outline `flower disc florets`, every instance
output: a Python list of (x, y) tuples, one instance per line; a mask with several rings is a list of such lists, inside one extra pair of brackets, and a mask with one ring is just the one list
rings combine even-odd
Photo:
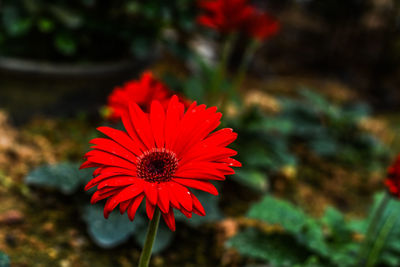
[(137, 174), (139, 178), (143, 179), (148, 182), (157, 182), (157, 183), (170, 181), (178, 166), (178, 161), (175, 153), (164, 148), (154, 148), (153, 150), (147, 151), (141, 155), (138, 159), (137, 168)]

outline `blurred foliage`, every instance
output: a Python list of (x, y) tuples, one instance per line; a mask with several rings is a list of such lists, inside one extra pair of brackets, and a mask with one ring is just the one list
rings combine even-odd
[(389, 149), (377, 138), (360, 127), (361, 120), (370, 117), (369, 107), (361, 104), (349, 104), (341, 105), (333, 103), (321, 95), (309, 90), (304, 89), (299, 91), (299, 98), (280, 98), (279, 111), (275, 114), (268, 114), (259, 108), (250, 108), (239, 114), (239, 118), (231, 118), (225, 123), (230, 127), (234, 128), (238, 133), (238, 139), (234, 146), (239, 151), (238, 156), (243, 165), (234, 177), (238, 181), (259, 191), (265, 191), (268, 187), (267, 181), (268, 177), (277, 173), (285, 168), (294, 168), (301, 163), (301, 158), (296, 154), (295, 147), (305, 146), (306, 150), (333, 163), (342, 165), (351, 168), (355, 167), (370, 171), (382, 168), (389, 157)]
[(10, 262), (8, 256), (4, 253), (0, 251), (0, 267), (8, 267), (10, 266)]
[(54, 188), (60, 190), (64, 194), (71, 194), (77, 191), (82, 184), (89, 180), (89, 179), (93, 170), (89, 169), (79, 170), (79, 164), (65, 162), (55, 165), (47, 165), (39, 167), (29, 173), (25, 180), (27, 184), (31, 185)]
[[(321, 218), (315, 218), (305, 213), (302, 209), (282, 200), (269, 196), (265, 196), (262, 201), (253, 205), (247, 213), (247, 217), (260, 221), (259, 227), (251, 227), (240, 232), (229, 241), (227, 245), (234, 248), (244, 256), (273, 264), (275, 266), (358, 266), (358, 255), (361, 243), (364, 237), (367, 226), (371, 220), (371, 216), (363, 220), (347, 220), (341, 212), (329, 206)], [(390, 214), (395, 214), (396, 218), (395, 224), (391, 228), (379, 252), (377, 264), (382, 264), (386, 266), (399, 266), (399, 258), (400, 238), (399, 234), (400, 218), (398, 211), (400, 207), (400, 202), (393, 200), (387, 208), (385, 214), (381, 217), (378, 226), (385, 225)], [(371, 211), (375, 209), (382, 198), (382, 194), (377, 194)]]
[[(126, 214), (122, 215), (116, 210), (112, 212), (109, 218), (105, 219), (103, 213), (103, 202), (93, 205), (88, 205), (81, 209), (82, 220), (86, 223), (88, 234), (97, 245), (104, 248), (110, 248), (115, 247), (123, 243), (133, 236), (138, 245), (143, 245), (147, 228), (147, 217), (143, 202), (137, 212), (133, 223), (129, 220)], [(27, 175), (25, 181), (30, 185), (43, 188), (55, 189), (66, 195), (70, 195), (73, 200), (72, 203), (81, 203), (83, 198), (87, 198), (87, 194), (83, 194), (83, 187), (91, 179), (93, 169), (88, 169), (78, 170), (80, 164), (63, 162), (53, 165), (46, 165), (37, 168)], [(176, 220), (184, 223), (192, 227), (198, 227), (206, 223), (214, 222), (222, 218), (222, 213), (218, 206), (217, 197), (199, 190), (192, 190), (201, 203), (202, 203), (207, 215), (203, 216), (194, 215), (189, 219), (184, 216), (179, 212), (175, 212)], [(158, 253), (167, 248), (171, 244), (174, 234), (162, 221), (158, 231), (158, 237), (153, 248), (153, 253)]]
[(0, 17), (0, 55), (49, 60), (78, 61), (102, 61), (120, 59), (132, 55), (139, 59), (147, 59), (153, 56), (155, 46), (163, 36), (163, 30), (168, 27), (180, 31), (188, 31), (193, 27), (194, 15), (194, 2), (189, 0), (183, 0), (168, 2), (157, 0), (148, 1), (130, 0), (113, 1), (85, 0), (66, 1), (62, 0), (53, 1), (45, 0), (6, 0), (1, 2)]

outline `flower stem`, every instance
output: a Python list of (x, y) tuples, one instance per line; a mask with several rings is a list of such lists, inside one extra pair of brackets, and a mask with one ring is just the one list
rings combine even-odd
[(378, 206), (374, 213), (371, 221), (367, 229), (367, 231), (365, 235), (365, 240), (361, 246), (357, 266), (361, 266), (367, 260), (371, 244), (375, 238), (376, 233), (378, 225), (379, 222), (391, 198), (390, 197), (387, 193), (385, 193)]
[(235, 93), (239, 94), (239, 91), (242, 84), (246, 76), (247, 71), (253, 57), (255, 53), (259, 46), (260, 46), (261, 42), (255, 39), (254, 40), (253, 39), (247, 48), (246, 48), (241, 64), (240, 64), (236, 74), (236, 77), (233, 84), (233, 93)]
[(372, 248), (366, 264), (367, 267), (371, 267), (375, 266), (387, 238), (395, 224), (398, 218), (398, 216), (396, 213), (392, 212), (389, 217), (390, 218), (387, 218), (379, 233), (375, 242)]
[(145, 241), (139, 262), (139, 267), (148, 267), (150, 261), (152, 249), (156, 236), (159, 224), (161, 214), (159, 209), (157, 207), (153, 216), (152, 220), (150, 222), (147, 232)]
[(218, 65), (212, 79), (211, 84), (211, 99), (215, 101), (211, 101), (212, 104), (214, 104), (218, 101), (217, 97), (219, 92), (226, 77), (228, 61), (230, 55), (232, 51), (232, 49), (237, 38), (237, 33), (233, 33), (228, 36), (223, 45), (222, 49), (222, 53), (219, 64)]

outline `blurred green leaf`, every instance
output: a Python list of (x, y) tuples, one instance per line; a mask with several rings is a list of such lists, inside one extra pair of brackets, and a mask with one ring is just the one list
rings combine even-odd
[(8, 256), (4, 253), (0, 251), (0, 267), (9, 267), (10, 265), (10, 261)]
[(13, 6), (3, 6), (1, 12), (2, 10), (2, 18), (1, 18), (4, 26), (7, 33), (14, 37), (21, 36), (27, 33), (30, 29), (32, 25), (32, 21), (31, 18), (27, 17), (21, 17), (17, 8)]
[(43, 18), (39, 20), (37, 24), (40, 31), (46, 33), (48, 33), (54, 30), (55, 26), (53, 21), (49, 19), (45, 18)]
[(45, 165), (37, 168), (28, 174), (25, 180), (27, 184), (52, 188), (56, 189), (60, 191), (65, 194), (72, 194), (76, 192), (79, 188), (81, 186), (87, 182), (92, 176), (91, 174), (93, 170), (91, 169), (87, 169), (79, 170), (79, 164), (73, 163), (64, 162), (53, 165)]
[(289, 267), (306, 262), (307, 258), (307, 251), (301, 246), (297, 245), (297, 242), (289, 236), (268, 236), (254, 229), (248, 229), (235, 236), (227, 242), (227, 246), (235, 248), (241, 255), (256, 259), (263, 260), (271, 264), (272, 266)]
[(87, 230), (90, 236), (95, 243), (99, 246), (105, 248), (111, 248), (123, 243), (134, 233), (141, 227), (138, 227), (142, 224), (143, 218), (140, 216), (135, 216), (135, 221), (133, 222), (130, 221), (126, 214), (122, 215), (117, 211), (115, 211), (110, 214), (108, 219), (105, 219), (103, 213), (103, 207), (100, 205), (87, 205), (83, 210), (83, 218), (87, 225)]
[(59, 51), (64, 55), (70, 56), (71, 55), (75, 54), (77, 49), (77, 46), (74, 39), (71, 37), (67, 35), (63, 34), (57, 34), (55, 38), (55, 45), (58, 51)]

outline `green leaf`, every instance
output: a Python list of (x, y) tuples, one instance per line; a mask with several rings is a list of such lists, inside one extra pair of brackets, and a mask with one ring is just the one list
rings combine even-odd
[(54, 30), (55, 26), (53, 21), (49, 19), (45, 18), (42, 18), (38, 21), (37, 26), (38, 28), (41, 32), (48, 33)]
[(67, 56), (70, 56), (76, 53), (77, 49), (77, 45), (75, 41), (71, 36), (64, 34), (57, 34), (54, 41), (55, 43), (55, 47), (56, 47), (58, 51)]
[(138, 214), (135, 217), (135, 221), (131, 222), (128, 218), (126, 214), (122, 215), (115, 211), (111, 213), (108, 219), (105, 219), (103, 213), (103, 207), (100, 205), (87, 205), (83, 210), (83, 218), (87, 225), (87, 230), (90, 236), (95, 243), (99, 246), (105, 248), (111, 248), (119, 245), (126, 241), (129, 237), (139, 229), (141, 224), (144, 219)]
[(0, 267), (9, 267), (10, 265), (10, 261), (8, 256), (4, 253), (0, 251)]
[(12, 36), (21, 36), (27, 33), (30, 29), (32, 25), (32, 21), (31, 18), (27, 18), (21, 17), (17, 8), (13, 6), (6, 6), (2, 7), (2, 21), (5, 28), (6, 32)]
[(73, 194), (84, 184), (91, 178), (92, 169), (79, 170), (80, 165), (76, 163), (71, 163), (65, 162), (52, 165), (45, 165), (37, 168), (28, 174), (25, 180), (27, 184), (38, 186), (45, 187), (53, 188), (58, 190), (65, 194)]
[(300, 209), (285, 201), (274, 198), (270, 196), (265, 196), (262, 201), (252, 206), (247, 215), (250, 218), (257, 219), (269, 224), (282, 226), (286, 231), (294, 235), (294, 236), (298, 242), (315, 251), (324, 255), (328, 254), (328, 249), (324, 241), (324, 236), (319, 224), (318, 224), (316, 220), (308, 216)]
[(282, 235), (275, 235), (271, 236), (263, 234), (255, 229), (246, 229), (246, 230), (238, 234), (227, 242), (227, 246), (235, 248), (241, 255), (256, 259), (262, 260), (269, 263), (273, 266), (278, 266), (282, 267), (305, 263), (307, 259), (308, 252), (294, 240), (290, 236)]

